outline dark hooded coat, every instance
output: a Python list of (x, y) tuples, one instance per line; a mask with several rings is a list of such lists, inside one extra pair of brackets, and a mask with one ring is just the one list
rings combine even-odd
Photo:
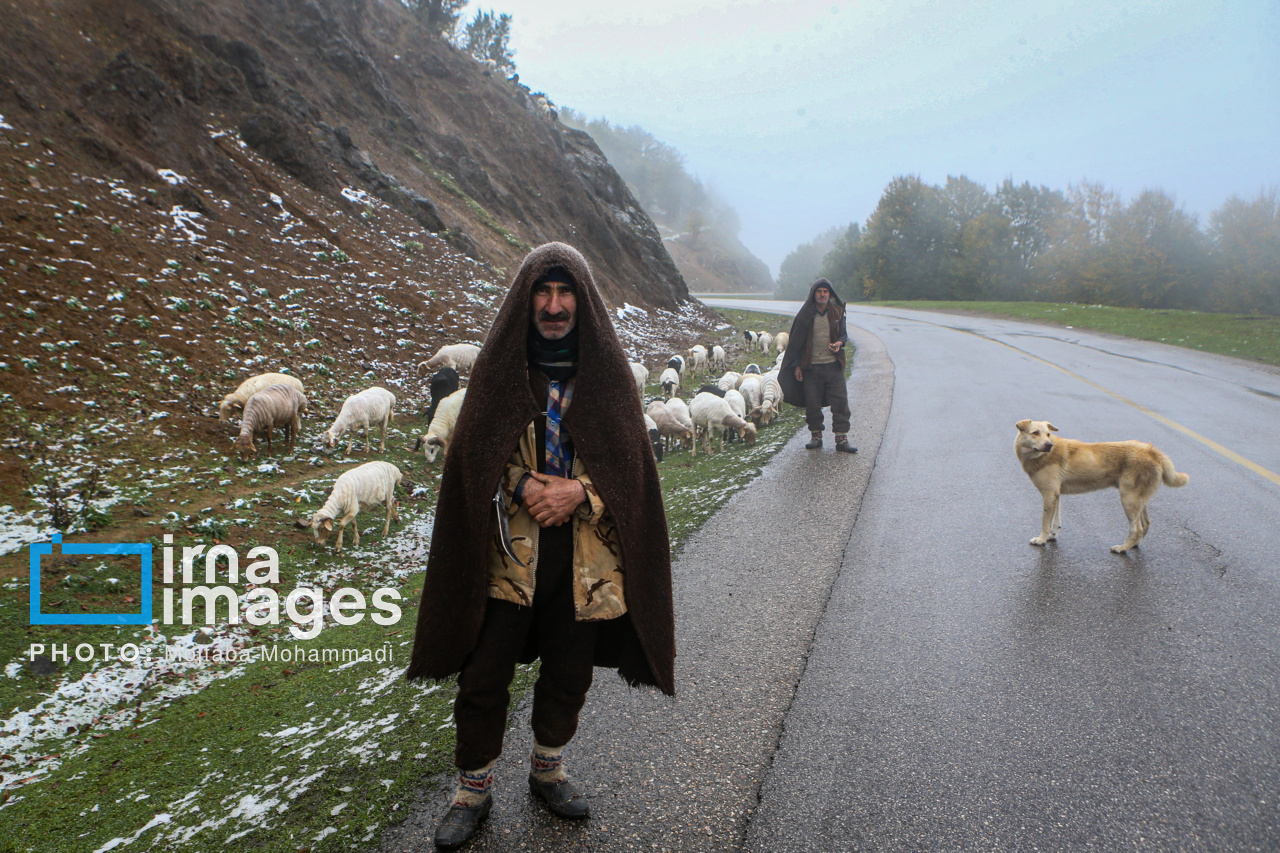
[[(814, 318), (818, 311), (814, 294), (819, 287), (827, 288), (831, 295), (826, 313), (831, 326), (830, 341), (847, 340), (847, 332), (845, 326), (845, 304), (836, 293), (834, 288), (826, 278), (820, 278), (812, 285), (806, 300), (794, 319), (789, 334), (789, 339), (779, 371), (778, 380), (782, 388), (785, 402), (803, 409), (806, 405), (803, 382), (796, 380), (794, 370), (796, 366), (807, 367), (811, 364), (810, 341)], [(842, 370), (846, 370), (846, 347), (842, 347), (835, 357)]]
[[(626, 615), (600, 623), (595, 665), (615, 667), (628, 683), (653, 685), (673, 696), (675, 644), (669, 541), (658, 475), (629, 365), (586, 261), (578, 251), (563, 243), (548, 243), (533, 250), (523, 262), (476, 361), (445, 460), (412, 657), (407, 673), (408, 678), (445, 678), (459, 672), (479, 637), (488, 598), (488, 561), (496, 524), (492, 500), (510, 455), (529, 423), (544, 412), (545, 400), (536, 399), (531, 388), (526, 344), (530, 327), (531, 293), (536, 280), (555, 266), (568, 271), (575, 285), (579, 356), (573, 399), (561, 422), (593, 484), (616, 523), (622, 546)], [(521, 658), (531, 660), (537, 649), (530, 648)]]

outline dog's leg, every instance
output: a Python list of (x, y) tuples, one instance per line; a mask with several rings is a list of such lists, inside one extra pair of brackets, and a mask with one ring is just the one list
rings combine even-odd
[(1146, 510), (1145, 501), (1141, 496), (1122, 493), (1122, 503), (1127, 517), (1130, 523), (1128, 536), (1124, 543), (1111, 547), (1111, 553), (1124, 553), (1140, 544), (1145, 532), (1142, 522), (1142, 517)]
[(1052, 540), (1056, 540), (1057, 535), (1061, 527), (1060, 514), (1061, 504), (1060, 499), (1055, 502), (1054, 515), (1049, 538)]
[(1042, 492), (1043, 501), (1042, 516), (1042, 529), (1040, 535), (1030, 540), (1030, 545), (1041, 546), (1056, 538), (1056, 530), (1054, 523), (1058, 515), (1060, 494), (1056, 492)]

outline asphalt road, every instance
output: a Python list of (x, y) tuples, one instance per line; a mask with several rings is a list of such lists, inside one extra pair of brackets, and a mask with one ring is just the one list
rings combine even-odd
[[(803, 431), (681, 551), (674, 566), (678, 644), (676, 700), (627, 689), (611, 672), (599, 671), (568, 759), (572, 775), (590, 794), (594, 816), (580, 825), (554, 820), (527, 792), (528, 708), (514, 712), (498, 774), (495, 811), (468, 850), (1280, 850), (1280, 580), (1273, 554), (1280, 537), (1280, 373), (1185, 350), (1015, 322), (851, 306), (850, 326), (859, 350), (850, 384), (856, 456), (802, 450)], [(1087, 440), (1141, 438), (1165, 450), (1192, 481), (1180, 490), (1162, 488), (1151, 504), (1152, 530), (1141, 548), (1124, 557), (1108, 553), (1127, 527), (1115, 491), (1064, 498), (1060, 541), (1042, 549), (1027, 544), (1039, 526), (1039, 497), (1013, 456), (1014, 422), (1025, 417), (1052, 420), (1065, 436)], [(382, 850), (426, 849), (445, 795), (427, 790)]]

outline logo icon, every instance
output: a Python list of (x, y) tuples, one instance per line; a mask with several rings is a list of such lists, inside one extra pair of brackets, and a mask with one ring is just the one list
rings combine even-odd
[[(54, 534), (50, 543), (35, 543), (30, 546), (30, 625), (149, 625), (152, 621), (152, 545), (147, 543), (121, 543), (117, 544), (95, 543), (62, 545), (62, 534)], [(41, 612), (40, 603), (41, 594), (40, 577), (41, 556), (54, 554), (54, 545), (59, 546), (63, 555), (138, 555), (140, 559), (142, 612), (138, 614), (107, 613), (103, 614), (45, 614)]]

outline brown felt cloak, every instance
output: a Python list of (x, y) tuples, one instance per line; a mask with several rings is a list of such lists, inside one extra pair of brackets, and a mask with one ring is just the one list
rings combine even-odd
[(628, 683), (654, 685), (673, 696), (675, 644), (669, 540), (657, 470), (628, 362), (585, 259), (578, 251), (563, 243), (548, 243), (527, 255), (497, 316), (473, 368), (466, 395), (445, 460), (412, 657), (407, 673), (408, 678), (443, 678), (458, 673), (479, 637), (488, 596), (487, 557), (495, 521), (492, 499), (508, 459), (525, 427), (544, 410), (545, 400), (536, 400), (530, 386), (526, 349), (533, 283), (553, 266), (567, 269), (576, 284), (579, 362), (572, 402), (562, 422), (599, 495), (617, 522), (624, 559), (626, 616), (601, 624), (596, 665), (615, 667)]
[[(811, 364), (810, 339), (813, 322), (817, 309), (814, 293), (820, 287), (825, 287), (832, 294), (828, 303), (827, 316), (831, 325), (830, 341), (847, 340), (844, 304), (831, 284), (826, 278), (820, 278), (813, 284), (806, 300), (794, 319), (789, 334), (789, 339), (779, 371), (778, 380), (782, 388), (785, 402), (801, 408), (806, 407), (803, 383), (795, 379), (794, 370), (796, 366), (807, 367)], [(846, 369), (846, 346), (834, 355), (842, 370)]]

